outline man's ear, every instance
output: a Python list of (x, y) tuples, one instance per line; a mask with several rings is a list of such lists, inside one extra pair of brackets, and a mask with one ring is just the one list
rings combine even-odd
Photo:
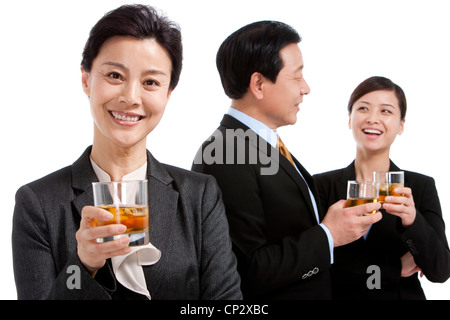
[(82, 86), (83, 90), (88, 97), (90, 97), (90, 76), (88, 72), (83, 69), (83, 67), (81, 67), (82, 79)]
[(262, 86), (264, 80), (264, 76), (258, 72), (254, 72), (251, 76), (249, 86), (249, 90), (255, 98), (255, 99), (260, 100), (264, 97)]

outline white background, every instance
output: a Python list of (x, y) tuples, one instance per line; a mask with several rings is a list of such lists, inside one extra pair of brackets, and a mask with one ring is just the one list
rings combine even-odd
[[(189, 169), (197, 148), (218, 125), (230, 102), (223, 92), (215, 65), (215, 55), (222, 41), (231, 33), (245, 24), (263, 19), (280, 20), (293, 26), (304, 37), (300, 44), (305, 64), (304, 74), (312, 93), (304, 98), (296, 125), (279, 129), (279, 133), (290, 150), (312, 174), (348, 166), (355, 156), (355, 144), (347, 124), (346, 105), (351, 92), (360, 82), (373, 75), (386, 76), (404, 88), (408, 102), (405, 132), (393, 145), (391, 157), (399, 167), (433, 176), (437, 184), (445, 221), (450, 226), (450, 211), (448, 159), (448, 146), (450, 113), (448, 100), (450, 64), (448, 1), (382, 0), (375, 1), (325, 0), (241, 0), (213, 1), (155, 0), (148, 3), (162, 10), (181, 25), (184, 45), (184, 66), (178, 88), (173, 93), (161, 123), (148, 137), (148, 148), (159, 161)], [(16, 299), (11, 250), (11, 226), (15, 192), (20, 186), (74, 162), (92, 141), (92, 121), (87, 97), (82, 93), (80, 66), (81, 54), (90, 29), (104, 13), (126, 3), (122, 1), (71, 1), (26, 0), (0, 2), (0, 51), (1, 163), (0, 200), (2, 204), (0, 283), (0, 299)], [(425, 277), (421, 280), (428, 299), (450, 299), (450, 280), (443, 284), (430, 283)]]

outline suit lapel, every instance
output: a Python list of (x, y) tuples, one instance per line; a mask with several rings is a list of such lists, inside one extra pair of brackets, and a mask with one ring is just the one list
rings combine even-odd
[[(161, 258), (159, 262), (154, 265), (143, 268), (146, 279), (147, 285), (151, 294), (156, 292), (160, 286), (160, 279), (164, 273), (163, 266), (169, 264), (170, 253), (172, 246), (172, 237), (171, 232), (173, 223), (177, 213), (178, 193), (173, 187), (172, 183), (173, 179), (165, 168), (147, 150), (147, 176), (149, 183), (149, 219), (150, 241), (153, 245), (161, 251)], [(84, 206), (94, 204), (93, 198), (92, 183), (98, 180), (90, 162), (90, 156), (91, 148), (90, 146), (72, 166), (72, 186), (76, 195), (72, 203), (77, 210), (81, 218), (81, 212)]]
[(390, 166), (389, 171), (401, 171), (401, 169), (396, 165), (395, 164), (391, 159), (390, 161)]
[(79, 195), (75, 198), (72, 202), (80, 216), (80, 220), (81, 218), (81, 212), (84, 206), (90, 205), (93, 206), (94, 204), (92, 186), (89, 186)]
[(355, 165), (354, 160), (350, 165), (343, 169), (342, 174), (340, 181), (339, 191), (340, 195), (340, 199), (346, 199), (347, 195), (347, 187), (348, 181), (352, 180), (356, 180), (356, 178)]
[(153, 245), (161, 251), (161, 257), (159, 262), (154, 265), (143, 268), (146, 280), (147, 286), (151, 294), (155, 294), (158, 290), (165, 273), (164, 266), (170, 265), (171, 250), (173, 246), (173, 241), (172, 232), (177, 213), (179, 193), (173, 187), (172, 183), (173, 179), (164, 166), (159, 163), (148, 151), (148, 168), (147, 172), (149, 183), (149, 219), (150, 241)]
[[(301, 177), (296, 169), (278, 150), (274, 148), (266, 141), (262, 139), (257, 139), (257, 141), (250, 141), (251, 144), (266, 156), (270, 157), (272, 161), (278, 161), (279, 170), (284, 170), (287, 174), (296, 184), (300, 190), (303, 197), (309, 208), (311, 213), (316, 221), (315, 211), (314, 210), (309, 192), (307, 183), (309, 183), (311, 189), (315, 197), (317, 198), (313, 181), (310, 175), (302, 165), (293, 156), (295, 164), (305, 179), (305, 180)], [(220, 125), (228, 128), (235, 129), (249, 130), (251, 129), (230, 115), (224, 115)], [(271, 156), (273, 154), (277, 154), (279, 158)], [(263, 146), (261, 140), (265, 142)]]
[[(308, 206), (308, 207), (314, 218), (316, 220), (315, 212), (310, 195), (308, 185), (311, 190), (315, 198), (318, 199), (315, 190), (314, 184), (309, 173), (307, 171), (300, 163), (291, 153), (291, 155), (297, 168), (297, 169), (292, 165), (287, 158), (280, 154), (279, 155), (281, 168), (286, 171), (287, 174), (292, 178), (299, 188), (304, 199)], [(298, 169), (302, 175), (301, 177), (297, 170)]]
[(73, 163), (72, 168), (72, 187), (76, 196), (72, 202), (74, 206), (77, 210), (81, 218), (81, 211), (84, 206), (89, 205), (94, 205), (92, 186), (92, 182), (98, 181), (97, 177), (94, 171), (90, 162), (90, 154), (92, 147), (88, 147), (78, 160)]

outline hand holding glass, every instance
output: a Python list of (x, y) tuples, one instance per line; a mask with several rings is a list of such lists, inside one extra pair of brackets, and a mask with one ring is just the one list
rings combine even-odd
[(404, 187), (404, 171), (389, 171), (391, 172), (382, 171), (380, 172), (374, 172), (373, 174), (374, 182), (380, 183), (379, 200), (380, 203), (384, 203), (387, 196), (403, 196), (402, 194), (398, 194), (393, 191), (399, 187)]
[[(380, 184), (375, 182), (359, 181), (348, 181), (347, 194), (347, 207), (351, 207), (368, 203), (378, 202), (379, 192), (379, 188)], [(371, 212), (363, 215), (367, 215), (376, 213), (376, 210)]]
[(112, 224), (122, 224), (127, 227), (126, 231), (120, 235), (97, 239), (97, 242), (105, 242), (114, 240), (126, 236), (130, 237), (130, 246), (144, 245), (149, 243), (149, 233), (148, 186), (148, 180), (137, 180), (134, 181), (98, 182), (93, 183), (94, 203), (95, 206), (106, 210), (113, 214), (113, 218), (109, 221), (97, 221), (97, 226), (102, 226)]

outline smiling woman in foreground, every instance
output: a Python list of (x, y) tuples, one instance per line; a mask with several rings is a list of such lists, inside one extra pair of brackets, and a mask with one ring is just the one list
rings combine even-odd
[[(159, 163), (146, 148), (147, 136), (159, 123), (172, 92), (178, 83), (182, 62), (181, 35), (178, 26), (147, 6), (134, 5), (121, 7), (104, 16), (93, 28), (84, 50), (81, 70), (83, 90), (89, 98), (94, 125), (93, 145), (87, 148), (80, 158), (71, 165), (20, 188), (16, 195), (12, 237), (15, 279), (19, 299), (241, 299), (240, 280), (236, 270), (236, 260), (232, 252), (227, 221), (219, 189), (214, 180), (210, 177)], [(134, 247), (140, 250), (159, 250), (160, 258), (148, 264), (142, 261), (145, 251), (135, 252), (128, 245), (131, 240), (127, 237), (99, 244), (96, 239), (118, 235), (125, 231), (125, 226), (120, 224), (96, 226), (95, 220), (111, 220), (111, 215), (104, 210), (93, 206), (92, 181), (149, 180), (149, 220), (150, 246)], [(114, 267), (113, 259), (124, 255), (125, 272)]]
[[(335, 261), (332, 267), (333, 283), (333, 295), (335, 299), (426, 299), (418, 278), (419, 272), (433, 282), (445, 282), (450, 275), (450, 252), (448, 247), (439, 199), (433, 178), (405, 170), (405, 188), (396, 188), (396, 192), (405, 195), (401, 197), (387, 197), (382, 210), (383, 218), (371, 227), (365, 236), (354, 242), (335, 249)], [(322, 204), (326, 207), (340, 199), (346, 199), (347, 180), (372, 181), (374, 171), (397, 171), (401, 170), (389, 159), (390, 148), (397, 136), (403, 133), (407, 106), (403, 90), (389, 79), (382, 77), (371, 77), (360, 84), (353, 92), (348, 105), (349, 125), (357, 145), (356, 160), (346, 168), (313, 176), (317, 183)], [(371, 266), (379, 267), (379, 288), (368, 285)]]

